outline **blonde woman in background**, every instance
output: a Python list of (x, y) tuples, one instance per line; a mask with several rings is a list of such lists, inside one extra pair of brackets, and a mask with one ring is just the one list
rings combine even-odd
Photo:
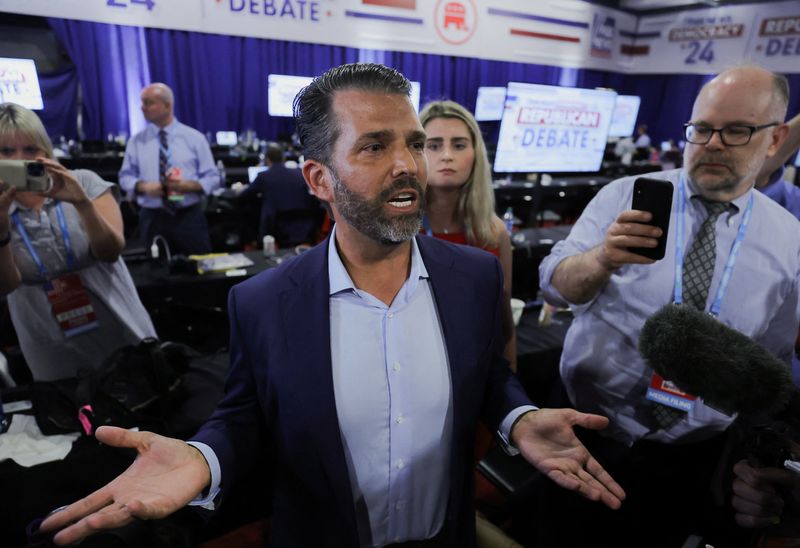
[(419, 116), (427, 136), (425, 150), (428, 166), (428, 184), (426, 192), (426, 208), (422, 229), (429, 235), (452, 242), (478, 247), (494, 254), (499, 258), (504, 274), (503, 328), (506, 342), (504, 354), (511, 364), (512, 370), (516, 371), (516, 338), (511, 309), (512, 257), (510, 237), (503, 222), (494, 211), (495, 204), (490, 165), (482, 135), (475, 119), (464, 107), (452, 101), (437, 101), (426, 104)]

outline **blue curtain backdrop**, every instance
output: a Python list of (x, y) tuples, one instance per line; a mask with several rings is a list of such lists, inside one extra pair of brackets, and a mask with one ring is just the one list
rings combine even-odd
[(65, 136), (74, 139), (77, 134), (78, 88), (78, 75), (74, 67), (63, 71), (40, 75), (39, 82), (45, 109), (37, 112), (51, 137)]
[[(137, 132), (144, 124), (138, 107), (140, 89), (149, 82), (162, 81), (174, 88), (176, 116), (183, 122), (207, 134), (220, 130), (255, 130), (259, 137), (268, 139), (292, 134), (292, 119), (271, 117), (267, 113), (267, 75), (271, 73), (314, 76), (332, 66), (347, 62), (376, 61), (396, 68), (412, 80), (421, 81), (421, 104), (431, 99), (450, 98), (474, 110), (478, 86), (503, 86), (512, 81), (593, 88), (599, 86), (643, 97), (638, 122), (647, 124), (654, 142), (681, 138), (683, 122), (689, 119), (694, 96), (709, 76), (691, 75), (625, 75), (611, 72), (423, 54), (371, 50), (158, 29), (148, 29), (60, 19), (48, 20), (76, 66), (76, 74), (45, 77), (46, 101), (43, 117), (52, 136), (75, 136), (76, 79), (82, 92), (83, 136), (87, 139), (105, 139), (108, 134)], [(799, 93), (793, 92), (789, 113), (795, 113), (800, 107)], [(800, 86), (800, 75), (789, 75), (793, 90)], [(488, 134), (496, 134), (496, 122), (483, 125)]]
[[(76, 68), (81, 92), (83, 138), (92, 140), (105, 139), (108, 134), (129, 133), (131, 126), (129, 116), (131, 105), (129, 99), (131, 91), (137, 94), (149, 77), (146, 58), (140, 45), (144, 30), (139, 28), (50, 18), (49, 22), (59, 40), (67, 50)], [(138, 106), (138, 98), (133, 104)]]

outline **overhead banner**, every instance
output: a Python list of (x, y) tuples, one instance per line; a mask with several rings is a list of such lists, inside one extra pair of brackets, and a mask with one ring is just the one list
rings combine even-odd
[(383, 50), (413, 52), (635, 73), (715, 73), (731, 64), (752, 61), (782, 72), (800, 72), (800, 1), (786, 1), (678, 12), (673, 14), (641, 17), (578, 0), (527, 1), (511, 0), (0, 0), (0, 11), (108, 23)]
[(691, 73), (704, 74), (715, 73), (737, 64), (752, 63), (777, 72), (788, 73), (800, 72), (800, 1), (789, 1), (696, 10), (673, 14), (642, 17), (630, 53), (633, 58), (631, 73)]

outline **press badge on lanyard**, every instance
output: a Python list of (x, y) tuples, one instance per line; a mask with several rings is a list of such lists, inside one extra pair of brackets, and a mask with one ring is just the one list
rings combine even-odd
[(682, 391), (673, 383), (665, 379), (654, 372), (646, 394), (646, 399), (687, 412), (689, 411), (696, 397)]
[[(708, 312), (712, 316), (717, 317), (721, 309), (721, 305), (727, 290), (732, 272), (751, 217), (753, 205), (753, 196), (752, 191), (743, 213), (741, 222), (735, 239), (731, 247), (725, 267), (713, 302)], [(646, 399), (671, 407), (688, 412), (696, 397), (682, 391), (675, 385), (654, 372), (646, 394)], [(685, 177), (682, 173), (678, 188), (678, 208), (675, 245), (676, 252), (675, 257), (674, 289), (673, 300), (674, 304), (682, 305), (682, 280), (684, 256), (684, 215), (686, 206), (685, 201)]]
[[(48, 274), (25, 229), (16, 211), (12, 218), (42, 278), (48, 280), (42, 285), (55, 317), (64, 335), (68, 338), (99, 327), (95, 312), (91, 303), (89, 295), (79, 275), (70, 273), (51, 279)], [(63, 239), (67, 257), (67, 265), (69, 269), (73, 269), (76, 261), (61, 204), (58, 200), (55, 207)]]

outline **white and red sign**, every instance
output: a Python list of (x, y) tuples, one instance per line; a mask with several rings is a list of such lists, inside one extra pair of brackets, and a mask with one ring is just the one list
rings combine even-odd
[(117, 24), (345, 46), (355, 48), (425, 53), (634, 73), (686, 73), (711, 74), (738, 63), (753, 62), (779, 72), (800, 72), (800, 3), (795, 0), (720, 7), (640, 17), (580, 0), (544, 2), (521, 2), (517, 0), (45, 0), (0, 0), (0, 11)]
[(441, 39), (450, 44), (458, 45), (467, 42), (475, 33), (478, 22), (478, 16), (473, 0), (437, 0), (434, 16), (434, 26)]

